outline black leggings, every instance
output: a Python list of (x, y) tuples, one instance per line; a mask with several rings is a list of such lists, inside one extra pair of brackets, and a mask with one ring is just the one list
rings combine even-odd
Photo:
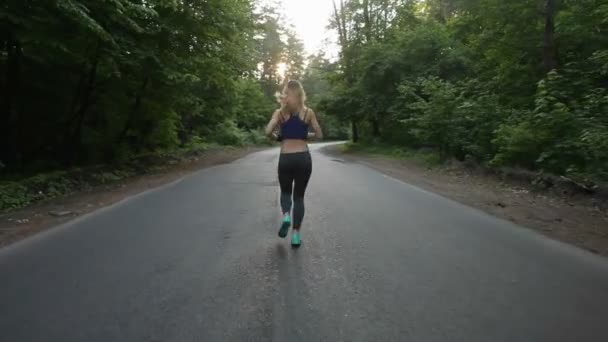
[(281, 192), (281, 207), (283, 213), (290, 213), (292, 202), (292, 189), (293, 191), (293, 225), (294, 229), (299, 229), (304, 216), (304, 196), (306, 188), (312, 172), (312, 162), (310, 153), (306, 151), (307, 152), (285, 153), (280, 154), (278, 166), (278, 175)]

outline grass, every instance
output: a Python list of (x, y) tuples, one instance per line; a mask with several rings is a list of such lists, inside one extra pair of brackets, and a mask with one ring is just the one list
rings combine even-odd
[(340, 146), (341, 153), (363, 153), (373, 155), (379, 155), (397, 159), (413, 160), (421, 163), (428, 167), (434, 167), (440, 165), (441, 163), (438, 153), (434, 151), (422, 151), (385, 144), (375, 143), (357, 143), (349, 142)]

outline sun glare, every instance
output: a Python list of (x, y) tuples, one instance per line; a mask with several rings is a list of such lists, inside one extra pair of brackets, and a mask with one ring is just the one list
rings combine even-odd
[(280, 62), (282, 63), (277, 64), (277, 72), (280, 77), (283, 78), (285, 77), (287, 69), (287, 64), (284, 62)]
[[(309, 0), (305, 1), (299, 0), (281, 0), (288, 22), (293, 25), (297, 34), (304, 44), (306, 52), (305, 55), (314, 54), (320, 49), (326, 50), (328, 58), (337, 57), (338, 52), (336, 32), (326, 28), (333, 12), (332, 0)], [(329, 39), (328, 43), (325, 39)]]

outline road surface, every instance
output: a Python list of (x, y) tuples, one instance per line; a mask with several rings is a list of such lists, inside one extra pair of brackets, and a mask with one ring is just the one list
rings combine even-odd
[(164, 187), (143, 194), (0, 250), (0, 341), (72, 341), (368, 341), (608, 341), (608, 262), (604, 259), (388, 177), (359, 164), (332, 159), (313, 147), (313, 175), (307, 194), (302, 248), (292, 251), (288, 241), (277, 237), (279, 218), (276, 149), (256, 153), (227, 165), (206, 169)]

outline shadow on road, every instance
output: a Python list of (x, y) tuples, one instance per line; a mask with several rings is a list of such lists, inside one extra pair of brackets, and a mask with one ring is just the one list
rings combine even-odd
[(279, 258), (285, 260), (287, 257), (287, 251), (283, 243), (277, 243), (276, 246), (276, 253)]

